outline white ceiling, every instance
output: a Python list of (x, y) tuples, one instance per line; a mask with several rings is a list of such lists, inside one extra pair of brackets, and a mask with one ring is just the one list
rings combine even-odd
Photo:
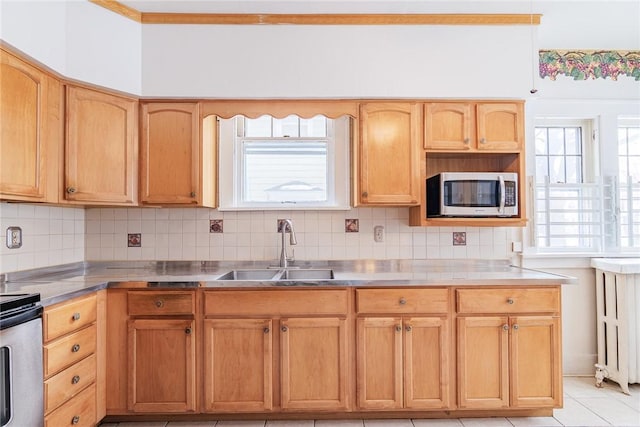
[(263, 14), (328, 13), (398, 13), (402, 14), (423, 13), (535, 13), (544, 12), (544, 6), (553, 3), (599, 3), (615, 1), (636, 2), (640, 0), (600, 0), (596, 1), (574, 0), (495, 0), (491, 1), (481, 0), (348, 0), (341, 1), (335, 0), (153, 0), (120, 0), (121, 3), (142, 12), (189, 13), (224, 13)]

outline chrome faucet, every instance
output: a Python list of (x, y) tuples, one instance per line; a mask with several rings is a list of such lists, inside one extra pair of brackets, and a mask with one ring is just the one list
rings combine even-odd
[(281, 229), (279, 230), (281, 234), (281, 242), (282, 240), (279, 266), (285, 268), (288, 266), (288, 262), (294, 260), (292, 259), (287, 258), (286, 249), (286, 243), (285, 236), (288, 227), (290, 234), (290, 245), (296, 245), (297, 242), (292, 221), (289, 219), (283, 219), (281, 225)]

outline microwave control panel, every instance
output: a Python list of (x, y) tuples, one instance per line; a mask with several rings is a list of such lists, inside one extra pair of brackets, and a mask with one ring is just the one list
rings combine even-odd
[(513, 181), (507, 181), (509, 182), (505, 182), (505, 206), (516, 206), (516, 183)]

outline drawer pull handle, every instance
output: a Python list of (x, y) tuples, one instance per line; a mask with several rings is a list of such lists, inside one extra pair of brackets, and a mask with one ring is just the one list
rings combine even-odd
[(75, 312), (72, 317), (73, 320), (75, 321), (79, 320), (81, 316), (79, 312)]
[(162, 300), (158, 300), (155, 302), (155, 306), (158, 308), (162, 308), (164, 305), (164, 301)]
[(80, 345), (78, 344), (74, 344), (71, 350), (71, 351), (75, 353), (79, 352), (80, 349)]
[(514, 304), (514, 299), (512, 298), (508, 298), (507, 301), (507, 303), (511, 305)]
[(73, 383), (74, 385), (79, 383), (80, 381), (80, 376), (76, 375), (74, 376), (73, 377), (71, 381), (72, 385)]
[(412, 331), (412, 327), (411, 325), (407, 325), (405, 328), (405, 329), (407, 332), (411, 332)]
[(505, 324), (504, 324), (502, 328), (504, 331), (508, 331), (509, 329), (509, 325)]
[(396, 325), (395, 329), (397, 332), (401, 332), (402, 331), (402, 327), (400, 325)]
[(186, 329), (185, 327), (185, 332), (188, 336), (189, 335), (192, 333), (192, 329), (191, 327), (187, 327)]
[(264, 327), (263, 331), (266, 335), (267, 334), (270, 332), (270, 328), (268, 327)]
[(401, 305), (405, 305), (407, 302), (405, 298), (403, 297), (401, 297), (399, 301), (400, 306)]
[(518, 330), (519, 329), (519, 325), (518, 324), (514, 324), (513, 327), (514, 330)]
[(81, 417), (77, 415), (72, 418), (71, 423), (72, 425), (76, 425), (79, 424), (80, 418)]
[(283, 332), (287, 332), (288, 331), (288, 327), (285, 325), (284, 324), (281, 328), (282, 333)]

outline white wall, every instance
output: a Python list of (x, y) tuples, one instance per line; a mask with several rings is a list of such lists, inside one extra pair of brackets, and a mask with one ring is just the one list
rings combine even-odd
[(66, 77), (138, 95), (141, 93), (141, 25), (86, 1), (41, 1), (1, 0), (0, 5), (0, 38), (21, 51)]

